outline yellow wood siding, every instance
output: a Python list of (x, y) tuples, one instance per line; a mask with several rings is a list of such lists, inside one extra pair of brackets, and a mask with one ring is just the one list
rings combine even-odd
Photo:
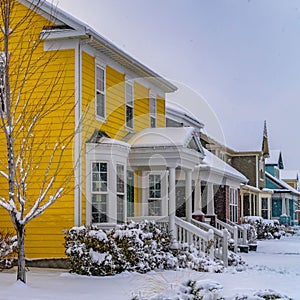
[(165, 107), (165, 99), (157, 95), (157, 127), (166, 127)]
[[(45, 25), (49, 25), (49, 21), (37, 14), (33, 14), (31, 21), (34, 26), (30, 26), (28, 36), (21, 38), (27, 27), (25, 22), (12, 37), (11, 52), (11, 76), (13, 80), (12, 89), (12, 97), (16, 97), (21, 87), (21, 79), (27, 69), (30, 75), (22, 92), (21, 103), (28, 103), (28, 107), (37, 107), (45, 98), (50, 100), (44, 103), (49, 115), (41, 121), (34, 132), (35, 139), (32, 147), (34, 154), (33, 159), (39, 167), (31, 172), (32, 176), (28, 186), (28, 198), (35, 200), (39, 194), (39, 188), (46, 172), (51, 151), (57, 141), (74, 134), (75, 116), (74, 105), (80, 100), (75, 98), (75, 49), (44, 52), (43, 42), (37, 44), (29, 69), (27, 65), (30, 53), (27, 48), (29, 44), (38, 39), (41, 31)], [(81, 181), (82, 189), (82, 223), (85, 224), (86, 216), (86, 199), (90, 198), (90, 190), (86, 191), (86, 185), (85, 178), (90, 174), (86, 174), (85, 151), (85, 143), (91, 136), (95, 129), (104, 131), (112, 138), (122, 140), (129, 132), (125, 127), (125, 74), (107, 65), (106, 70), (106, 120), (96, 119), (95, 106), (95, 74), (96, 62), (95, 58), (86, 52), (82, 52), (81, 86), (82, 108), (81, 132), (82, 145), (81, 149), (82, 175)], [(42, 215), (30, 222), (26, 228), (26, 257), (31, 258), (41, 258), (64, 257), (64, 237), (63, 230), (74, 226), (74, 146), (73, 142), (66, 146), (62, 161), (63, 171), (58, 177), (56, 186), (67, 179), (70, 180), (63, 196)], [(134, 82), (134, 133), (150, 126), (149, 89), (139, 83)], [(165, 127), (165, 99), (157, 97), (157, 127)], [(25, 16), (28, 9), (16, 2), (13, 22), (16, 23)], [(0, 208), (0, 228), (12, 228), (10, 220), (6, 211)], [(6, 161), (6, 146), (3, 142), (0, 146), (0, 166), (3, 171)], [(0, 177), (0, 196), (7, 196), (7, 183)], [(135, 187), (135, 214), (137, 211), (138, 191)], [(26, 121), (23, 135), (26, 136), (26, 127), (31, 123)], [(0, 139), (5, 142), (4, 135), (0, 132)], [(20, 151), (20, 147), (16, 141), (17, 151)], [(58, 101), (61, 105), (51, 106)], [(137, 178), (135, 173), (135, 186), (137, 183)], [(59, 161), (56, 156), (53, 161)], [(20, 111), (24, 106), (20, 105)]]
[(150, 127), (150, 119), (149, 108), (150, 110), (149, 101), (149, 89), (140, 84), (136, 82), (134, 84), (134, 130), (137, 132)]
[[(12, 98), (16, 99), (17, 95), (21, 92), (20, 105), (16, 109), (17, 113), (21, 111), (25, 117), (24, 122), (16, 125), (15, 131), (23, 127), (22, 136), (17, 138), (15, 144), (16, 156), (21, 150), (21, 139), (25, 137), (32, 120), (31, 112), (44, 103), (47, 116), (40, 121), (33, 133), (34, 143), (29, 146), (24, 158), (34, 162), (32, 167), (39, 166), (29, 171), (30, 177), (27, 187), (27, 199), (31, 199), (27, 208), (27, 213), (39, 195), (39, 189), (42, 185), (54, 145), (59, 141), (71, 135), (74, 131), (74, 50), (53, 51), (45, 52), (43, 43), (36, 42), (36, 49), (33, 54), (31, 63), (27, 66), (29, 58), (32, 53), (29, 49), (34, 45), (34, 41), (38, 41), (40, 32), (45, 25), (49, 25), (49, 21), (37, 14), (32, 14), (28, 20), (32, 23), (29, 32), (25, 21), (11, 37), (10, 51), (11, 55), (11, 80)], [(26, 228), (25, 250), (27, 258), (54, 257), (64, 257), (64, 235), (62, 230), (74, 226), (73, 165), (73, 146), (70, 142), (66, 147), (62, 161), (63, 168), (58, 177), (54, 188), (67, 179), (70, 180), (69, 186), (65, 188), (65, 195), (54, 204), (42, 215), (31, 221)], [(29, 10), (15, 1), (12, 23), (16, 24)], [(12, 228), (10, 219), (6, 211), (0, 208), (0, 228)], [(5, 169), (6, 154), (5, 143), (1, 143), (0, 153), (1, 169)], [(7, 197), (7, 183), (0, 177), (0, 194)], [(22, 77), (27, 74), (26, 83), (21, 93)], [(5, 141), (2, 130), (0, 132), (1, 141)], [(56, 155), (53, 160), (54, 164), (60, 160)], [(49, 178), (53, 176), (53, 170), (50, 170)], [(26, 102), (28, 109), (23, 109)], [(56, 105), (61, 102), (63, 106)], [(25, 31), (27, 36), (22, 36)], [(51, 106), (56, 103), (55, 107)]]

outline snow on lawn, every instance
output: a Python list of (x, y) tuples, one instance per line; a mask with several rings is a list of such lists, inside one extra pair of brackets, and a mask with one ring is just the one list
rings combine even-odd
[[(74, 275), (57, 270), (43, 269), (31, 269), (28, 273), (28, 282), (27, 286), (15, 282), (15, 274), (12, 270), (0, 273), (0, 299), (7, 300), (11, 299), (34, 300), (46, 299), (65, 300), (75, 299), (82, 300), (99, 298), (104, 300), (109, 299), (115, 300), (130, 299), (135, 295), (139, 295), (144, 299), (149, 299), (158, 294), (166, 295), (159, 299), (172, 299), (181, 284), (190, 279), (196, 280), (205, 286), (211, 285), (224, 287), (219, 293), (219, 297), (223, 296), (227, 300), (234, 300), (236, 295), (247, 295), (249, 300), (262, 299), (252, 296), (260, 290), (274, 290), (295, 300), (300, 299), (300, 235), (275, 240), (259, 241), (257, 252), (251, 252), (242, 255), (248, 265), (243, 271), (237, 271), (229, 267), (224, 273), (201, 273), (189, 270), (157, 272), (152, 272), (145, 275), (125, 273), (112, 277), (90, 277)], [(212, 297), (204, 299), (217, 299)]]

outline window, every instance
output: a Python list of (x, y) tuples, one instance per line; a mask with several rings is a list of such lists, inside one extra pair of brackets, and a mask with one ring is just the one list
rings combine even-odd
[(156, 126), (156, 98), (154, 96), (150, 96), (150, 126), (151, 128), (155, 128)]
[(268, 202), (268, 198), (264, 198), (260, 199), (262, 200), (262, 206), (261, 215), (263, 219), (269, 219), (268, 215), (269, 207)]
[(107, 163), (101, 162), (92, 162), (92, 223), (100, 223), (107, 222), (107, 197), (108, 191), (107, 184), (108, 174)]
[(230, 221), (235, 222), (235, 223), (238, 222), (238, 192), (236, 189), (230, 188), (229, 193), (229, 207), (230, 217)]
[(96, 69), (96, 116), (101, 118), (104, 119), (105, 119), (106, 112), (105, 97), (105, 69), (99, 66), (97, 66)]
[(127, 82), (125, 84), (126, 110), (126, 127), (132, 129), (133, 129), (133, 119), (134, 105), (133, 90), (133, 86), (131, 83)]
[(117, 185), (117, 223), (123, 223), (125, 222), (124, 215), (124, 211), (125, 207), (124, 202), (125, 193), (124, 180), (125, 179), (124, 174), (124, 165), (122, 165), (118, 164), (117, 167), (116, 179)]
[(161, 175), (155, 174), (150, 174), (149, 177), (149, 197), (148, 202), (149, 216), (158, 216), (162, 215), (162, 211), (161, 188)]
[(133, 217), (134, 215), (134, 172), (130, 170), (128, 170), (127, 173), (127, 214), (129, 217)]

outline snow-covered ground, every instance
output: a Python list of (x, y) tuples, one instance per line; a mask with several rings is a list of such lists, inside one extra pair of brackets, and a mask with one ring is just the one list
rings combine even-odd
[[(219, 274), (211, 273), (200, 273), (188, 270), (176, 271), (154, 272), (142, 275), (126, 273), (112, 277), (87, 277), (74, 275), (57, 270), (43, 269), (31, 269), (28, 273), (28, 282), (27, 286), (15, 282), (15, 274), (12, 270), (0, 273), (0, 299), (11, 299), (34, 300), (46, 299), (65, 300), (76, 299), (80, 300), (95, 299), (129, 300), (134, 295), (139, 295), (147, 300), (160, 292), (170, 296), (173, 290), (177, 289), (180, 284), (190, 279), (197, 280), (205, 284), (210, 283), (219, 283), (223, 288), (219, 294), (227, 300), (234, 300), (236, 295), (248, 295), (248, 299), (262, 299), (253, 296), (257, 291), (271, 289), (296, 300), (300, 299), (300, 234), (292, 237), (287, 237), (277, 240), (258, 241), (258, 251), (242, 255), (248, 265), (242, 272), (230, 268), (224, 273)], [(173, 299), (166, 296), (160, 299)]]

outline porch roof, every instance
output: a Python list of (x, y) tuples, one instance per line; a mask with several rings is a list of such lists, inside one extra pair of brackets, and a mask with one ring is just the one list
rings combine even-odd
[(295, 195), (300, 196), (300, 192), (290, 186), (290, 185), (283, 181), (271, 175), (270, 173), (266, 172), (265, 171), (266, 178), (270, 180), (274, 185), (278, 186), (278, 189), (273, 189), (275, 193), (276, 192), (283, 192), (290, 193)]
[(166, 166), (164, 167), (180, 167), (190, 169), (194, 169), (204, 157), (204, 153), (198, 135), (193, 127), (169, 127), (165, 128), (148, 128), (141, 131), (129, 139), (128, 142), (131, 146), (131, 150), (129, 156), (130, 165), (134, 167), (144, 167), (148, 166), (149, 168)]
[(207, 170), (220, 174), (225, 177), (236, 180), (242, 183), (247, 183), (248, 179), (241, 173), (219, 158), (215, 155), (208, 151), (208, 150), (204, 149), (205, 157), (203, 161), (200, 166), (199, 165), (200, 170)]

